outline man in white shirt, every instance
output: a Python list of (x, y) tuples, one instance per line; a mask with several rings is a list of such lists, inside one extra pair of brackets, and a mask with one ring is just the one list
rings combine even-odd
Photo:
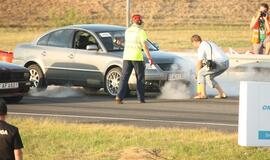
[[(223, 90), (220, 86), (214, 79), (214, 78), (218, 76), (227, 70), (229, 66), (229, 60), (228, 56), (224, 53), (222, 49), (215, 44), (215, 43), (207, 41), (202, 41), (201, 37), (198, 35), (193, 35), (191, 39), (191, 41), (194, 47), (198, 49), (197, 53), (198, 55), (198, 59), (196, 65), (197, 90), (198, 94), (198, 95), (193, 98), (198, 99), (204, 99), (208, 98), (206, 92), (205, 86), (206, 80), (210, 87), (217, 89), (218, 95), (214, 97), (217, 98), (227, 98), (227, 96)], [(210, 60), (214, 63), (214, 67), (212, 68), (205, 64)]]

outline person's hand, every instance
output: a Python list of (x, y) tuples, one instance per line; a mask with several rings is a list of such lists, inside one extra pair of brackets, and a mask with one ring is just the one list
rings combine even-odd
[(257, 14), (256, 18), (259, 19), (261, 15), (261, 11), (258, 11)]
[(154, 63), (153, 59), (149, 59), (148, 61), (150, 65), (153, 65)]
[(264, 22), (268, 22), (268, 17), (266, 16), (262, 18), (266, 21)]

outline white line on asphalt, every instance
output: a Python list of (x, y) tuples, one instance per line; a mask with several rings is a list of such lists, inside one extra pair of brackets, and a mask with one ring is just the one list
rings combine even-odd
[(168, 123), (185, 124), (202, 125), (219, 126), (234, 127), (238, 127), (238, 125), (236, 124), (215, 123), (207, 122), (196, 122), (180, 121), (162, 120), (146, 119), (128, 118), (107, 117), (93, 116), (86, 116), (70, 115), (52, 114), (47, 114), (29, 113), (22, 113), (14, 112), (10, 112), (7, 114), (14, 115), (32, 116), (55, 117), (72, 118), (95, 119), (108, 120), (116, 120), (129, 121), (133, 121), (150, 122)]

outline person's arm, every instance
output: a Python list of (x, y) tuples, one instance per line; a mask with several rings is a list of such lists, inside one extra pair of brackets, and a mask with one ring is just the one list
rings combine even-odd
[(23, 150), (23, 145), (20, 134), (19, 135), (19, 130), (17, 129), (15, 134), (14, 135), (14, 140), (13, 144), (14, 150), (14, 154), (15, 160), (23, 160), (23, 153), (22, 148)]
[(22, 149), (14, 149), (14, 154), (15, 160), (23, 160), (23, 153)]
[(146, 57), (147, 57), (150, 62), (151, 60), (150, 64), (153, 64), (154, 63), (148, 48), (147, 43), (148, 42), (144, 42), (143, 47), (144, 53), (145, 51)]
[(140, 33), (140, 42), (145, 53), (147, 58), (148, 58), (149, 63), (150, 65), (154, 64), (154, 62), (149, 51), (149, 49), (147, 45), (147, 41), (148, 39), (146, 34), (144, 30), (140, 30), (139, 35)]
[(264, 16), (265, 23), (266, 33), (269, 33), (270, 31), (270, 21), (268, 20), (268, 16), (266, 16), (265, 18)]
[(197, 60), (196, 67), (196, 74), (197, 76), (199, 71), (203, 66), (203, 60)]
[(258, 12), (256, 16), (253, 17), (250, 24), (250, 28), (253, 29), (254, 29), (254, 28), (256, 24), (256, 22), (257, 24), (260, 17), (260, 14), (262, 13)]
[(197, 51), (197, 54), (198, 58), (197, 56), (196, 69), (196, 79), (198, 76), (199, 71), (202, 67), (203, 69), (203, 61), (207, 59), (207, 57), (206, 52), (207, 52), (206, 48), (207, 47), (209, 47), (208, 43), (207, 46), (206, 45), (206, 43), (204, 42), (202, 42), (199, 47)]

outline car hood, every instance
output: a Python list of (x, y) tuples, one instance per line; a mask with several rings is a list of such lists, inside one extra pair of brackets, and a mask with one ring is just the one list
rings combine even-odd
[[(151, 55), (155, 63), (176, 63), (174, 62), (178, 61), (183, 59), (181, 57), (169, 52), (161, 51), (151, 51)], [(145, 58), (147, 61), (146, 55)]]
[[(175, 63), (175, 62), (180, 60), (180, 61), (184, 59), (182, 58), (181, 57), (169, 52), (161, 51), (150, 51), (152, 57), (155, 63)], [(117, 57), (122, 58), (123, 56), (123, 52), (113, 52), (112, 54)], [(148, 61), (146, 56), (144, 53), (144, 60), (147, 62)]]
[(3, 62), (0, 62), (0, 69), (1, 73), (3, 71), (18, 71), (25, 72), (29, 70), (27, 69), (26, 68), (15, 64)]

